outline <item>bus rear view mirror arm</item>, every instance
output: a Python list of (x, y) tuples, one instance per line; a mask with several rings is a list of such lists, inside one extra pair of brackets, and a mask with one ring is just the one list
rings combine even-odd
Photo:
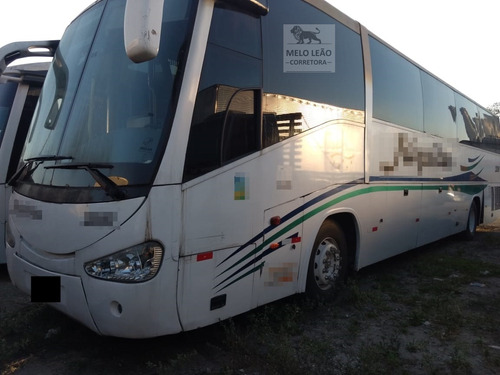
[(223, 2), (234, 5), (238, 8), (244, 9), (245, 10), (257, 16), (264, 16), (268, 14), (269, 10), (269, 8), (261, 3), (260, 1), (256, 0), (223, 0)]
[(60, 41), (56, 40), (50, 40), (48, 41), (32, 41), (16, 42), (8, 44), (0, 48), (0, 76), (7, 66), (18, 59), (30, 57), (53, 57)]

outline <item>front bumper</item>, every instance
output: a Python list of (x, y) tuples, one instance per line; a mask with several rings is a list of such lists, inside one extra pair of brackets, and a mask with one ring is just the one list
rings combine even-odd
[(61, 291), (60, 302), (48, 304), (51, 306), (78, 321), (95, 332), (102, 335), (129, 338), (145, 338), (177, 333), (182, 330), (178, 317), (175, 299), (175, 278), (176, 262), (166, 261), (162, 268), (164, 272), (148, 282), (135, 284), (112, 282), (93, 278), (86, 275), (80, 276), (71, 276), (45, 270), (32, 264), (18, 256), (11, 248), (7, 250), (7, 261), (9, 273), (13, 284), (26, 294), (31, 295), (31, 276), (45, 276), (60, 277)]
[(100, 333), (91, 316), (88, 306), (81, 278), (52, 272), (45, 270), (34, 265), (17, 256), (17, 255), (7, 251), (7, 260), (10, 277), (14, 285), (26, 294), (31, 295), (31, 276), (55, 277), (54, 276), (60, 277), (61, 283), (61, 298), (59, 303), (49, 303), (53, 307), (78, 321), (95, 332)]

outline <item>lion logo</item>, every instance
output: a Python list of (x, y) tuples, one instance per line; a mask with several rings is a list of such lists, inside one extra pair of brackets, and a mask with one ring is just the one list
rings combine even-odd
[(304, 40), (309, 40), (308, 43), (309, 45), (313, 40), (319, 42), (319, 44), (321, 44), (321, 40), (316, 36), (320, 33), (320, 29), (316, 28), (317, 32), (311, 31), (305, 31), (299, 26), (294, 26), (291, 30), (291, 32), (297, 41), (297, 44), (304, 44)]

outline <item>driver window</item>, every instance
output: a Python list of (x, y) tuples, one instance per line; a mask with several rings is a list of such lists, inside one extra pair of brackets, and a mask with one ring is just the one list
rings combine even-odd
[(257, 124), (259, 123), (254, 104), (254, 90), (248, 90), (246, 91), (240, 91), (235, 94), (232, 99), (226, 115), (223, 132), (222, 155), (222, 162), (223, 164), (246, 155), (254, 151), (258, 150), (258, 140), (259, 134)]
[(259, 149), (261, 100), (261, 90), (252, 89), (262, 87), (261, 19), (232, 8), (228, 3), (217, 3), (214, 10), (202, 72), (192, 120), (185, 161), (183, 181), (187, 181), (209, 172)]

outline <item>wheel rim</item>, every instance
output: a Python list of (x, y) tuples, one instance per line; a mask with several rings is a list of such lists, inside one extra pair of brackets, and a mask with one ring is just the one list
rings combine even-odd
[(315, 251), (314, 262), (314, 276), (317, 286), (322, 290), (326, 290), (332, 288), (338, 278), (342, 261), (340, 249), (336, 241), (331, 238), (326, 238), (319, 244)]

